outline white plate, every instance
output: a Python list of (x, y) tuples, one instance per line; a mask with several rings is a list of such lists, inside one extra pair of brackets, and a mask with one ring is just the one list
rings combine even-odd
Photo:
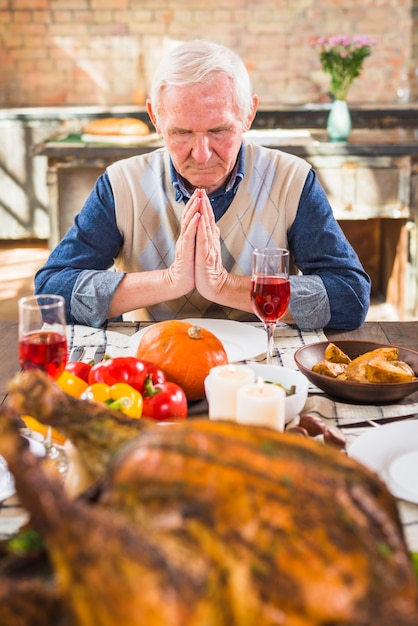
[(12, 476), (8, 469), (7, 465), (3, 457), (0, 456), (0, 501), (2, 501), (13, 495), (15, 491), (14, 486), (14, 481)]
[[(0, 455), (0, 502), (10, 497), (15, 493), (15, 489), (14, 480), (12, 475), (9, 470), (6, 462), (4, 458)], [(35, 455), (40, 456), (45, 456), (45, 449), (43, 444), (37, 441), (28, 438), (30, 448)]]
[(388, 472), (389, 484), (395, 488), (403, 491), (404, 493), (408, 494), (412, 501), (418, 503), (418, 449), (404, 454), (403, 454), (398, 457), (389, 465)]
[(362, 463), (370, 469), (376, 472), (387, 485), (392, 494), (397, 497), (418, 504), (418, 497), (417, 488), (412, 492), (393, 478), (393, 466), (396, 470), (395, 461), (404, 455), (418, 451), (418, 421), (411, 422), (396, 422), (371, 429), (358, 437), (348, 449), (348, 455)]
[[(248, 324), (231, 320), (212, 319), (204, 318), (189, 318), (182, 321), (197, 325), (210, 331), (222, 342), (230, 362), (249, 359), (265, 351), (267, 344), (266, 333), (263, 328), (258, 328)], [(148, 328), (144, 328), (131, 336), (129, 343), (135, 354), (142, 335)]]

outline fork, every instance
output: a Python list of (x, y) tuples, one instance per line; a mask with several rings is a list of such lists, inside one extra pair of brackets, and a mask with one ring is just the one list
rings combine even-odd
[(82, 358), (84, 354), (84, 347), (80, 346), (77, 346), (71, 350), (71, 352), (69, 356), (68, 361), (72, 362), (81, 361)]
[(255, 362), (255, 363), (264, 361), (267, 357), (267, 353), (263, 352), (253, 357), (232, 362), (232, 364), (243, 364)]

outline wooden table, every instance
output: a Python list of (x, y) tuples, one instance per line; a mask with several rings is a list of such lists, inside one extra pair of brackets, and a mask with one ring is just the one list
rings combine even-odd
[[(418, 351), (418, 321), (405, 321), (403, 322), (367, 322), (361, 327), (353, 331), (327, 331), (326, 335), (330, 340), (343, 339), (354, 339), (384, 342), (406, 346)], [(0, 322), (0, 404), (3, 403), (6, 395), (7, 383), (12, 374), (19, 370), (17, 344), (18, 326), (17, 322)], [(140, 329), (140, 323), (125, 322), (123, 323), (111, 323), (107, 328), (130, 335)], [(418, 401), (418, 394), (414, 394), (414, 400), (416, 395)]]
[[(329, 340), (346, 339), (368, 340), (401, 345), (418, 350), (418, 320), (409, 322), (367, 322), (360, 328), (354, 331), (346, 332), (328, 330), (326, 334)], [(5, 401), (7, 394), (7, 383), (12, 374), (19, 370), (17, 347), (17, 335), (18, 327), (17, 322), (0, 322), (0, 405)], [(405, 531), (408, 545), (412, 551), (418, 552), (418, 505), (398, 500), (398, 507)], [(17, 530), (16, 524), (25, 522), (25, 514), (19, 506), (16, 495), (0, 504), (0, 537)], [(120, 333), (131, 335), (142, 327), (141, 323), (126, 322), (109, 324), (108, 329)], [(418, 402), (418, 392), (406, 398), (406, 403)], [(351, 435), (354, 431), (347, 431)], [(363, 428), (361, 432), (367, 430)]]

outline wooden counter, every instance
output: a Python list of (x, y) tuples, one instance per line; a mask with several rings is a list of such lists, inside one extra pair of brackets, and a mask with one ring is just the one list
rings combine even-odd
[[(135, 117), (151, 125), (145, 106), (129, 104), (111, 106), (101, 105), (26, 107), (12, 107), (0, 108), (0, 131), (4, 148), (1, 158), (2, 174), (0, 189), (0, 237), (4, 239), (35, 238), (46, 239), (50, 238), (49, 207), (47, 181), (48, 158), (44, 155), (32, 160), (33, 147), (45, 142), (50, 137), (59, 133), (79, 132), (90, 120), (105, 117)], [(325, 129), (331, 105), (329, 101), (317, 103), (305, 103), (300, 105), (277, 103), (265, 106), (261, 103), (252, 126), (257, 129), (279, 128), (284, 129)], [(418, 103), (365, 104), (349, 102), (353, 129), (414, 129), (417, 125)], [(115, 155), (111, 152), (105, 157), (115, 161)], [(22, 159), (15, 159), (14, 154), (22, 154)], [(62, 159), (68, 155), (62, 154)]]
[[(259, 143), (295, 154), (305, 158), (316, 156), (405, 156), (418, 155), (418, 128), (404, 128), (372, 129), (354, 129), (347, 142), (330, 142), (325, 130), (312, 128), (300, 133), (301, 129), (283, 129), (281, 138), (273, 135), (268, 139), (269, 129), (256, 128), (262, 138)], [(95, 159), (100, 158), (112, 161), (151, 151), (148, 145), (134, 145), (128, 146), (109, 143), (87, 143), (82, 141), (79, 134), (71, 134), (51, 138), (34, 146), (33, 155), (41, 155), (56, 159)]]

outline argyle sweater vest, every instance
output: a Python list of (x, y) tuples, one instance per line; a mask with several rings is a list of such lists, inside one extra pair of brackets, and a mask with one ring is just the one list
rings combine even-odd
[[(245, 142), (245, 170), (244, 177), (229, 208), (217, 223), (220, 230), (221, 247), (223, 264), (229, 273), (241, 275), (251, 275), (251, 251), (257, 247), (277, 246), (288, 248), (287, 233), (295, 218), (300, 198), (310, 165), (304, 160), (289, 154)], [(114, 195), (117, 225), (123, 237), (123, 244), (115, 263), (117, 271), (130, 272), (145, 271), (168, 268), (174, 260), (175, 243), (179, 235), (181, 216), (185, 206), (183, 201), (177, 202), (170, 175), (169, 156), (166, 148), (115, 162), (107, 168)], [(156, 321), (165, 319), (195, 317), (226, 318), (238, 320), (254, 319), (251, 314), (211, 303), (194, 290), (180, 299), (165, 301), (162, 293), (162, 303), (147, 309), (149, 319)]]

